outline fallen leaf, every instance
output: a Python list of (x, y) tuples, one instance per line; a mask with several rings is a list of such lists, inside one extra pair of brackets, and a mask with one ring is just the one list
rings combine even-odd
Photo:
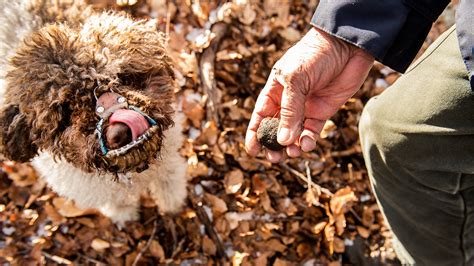
[(57, 197), (52, 200), (54, 206), (59, 213), (60, 214), (65, 217), (69, 218), (76, 217), (93, 214), (97, 214), (97, 211), (92, 209), (85, 209), (85, 210), (77, 208), (73, 202), (73, 201), (65, 199), (61, 197)]
[(342, 238), (336, 237), (334, 239), (334, 251), (337, 253), (344, 253), (345, 249), (345, 247), (344, 240), (340, 239)]
[(226, 193), (229, 194), (233, 194), (237, 193), (242, 186), (243, 180), (243, 176), (244, 178), (242, 171), (238, 169), (232, 171), (225, 175), (224, 180), (224, 184)]
[(91, 247), (95, 250), (99, 252), (103, 252), (110, 247), (110, 243), (104, 240), (99, 238), (96, 238), (92, 241), (91, 246)]
[(151, 255), (156, 258), (159, 259), (160, 262), (164, 262), (165, 258), (165, 253), (163, 249), (163, 248), (158, 241), (154, 240), (152, 240), (152, 241), (149, 248), (150, 252)]
[(215, 214), (213, 215), (217, 216), (223, 213), (227, 212), (228, 209), (225, 201), (218, 197), (214, 195), (207, 193), (205, 193), (205, 199), (209, 202), (212, 207), (213, 212), (215, 212)]
[(209, 237), (205, 236), (204, 236), (202, 240), (202, 246), (204, 253), (209, 255), (214, 256), (216, 253), (216, 247), (214, 243)]
[(235, 251), (235, 252), (231, 259), (232, 261), (232, 266), (237, 266), (241, 265), (244, 259), (250, 255), (247, 253), (242, 253), (238, 251)]
[(346, 225), (346, 220), (344, 214), (347, 210), (347, 206), (352, 202), (357, 200), (356, 196), (350, 187), (346, 187), (337, 191), (334, 195), (330, 201), (330, 208), (332, 213), (334, 217), (337, 235), (341, 235), (343, 232)]
[(368, 238), (370, 235), (370, 231), (366, 228), (362, 226), (357, 226), (357, 231), (361, 237), (366, 238)]
[(329, 222), (323, 221), (322, 221), (318, 223), (311, 228), (311, 231), (315, 234), (317, 235), (323, 231), (328, 223)]

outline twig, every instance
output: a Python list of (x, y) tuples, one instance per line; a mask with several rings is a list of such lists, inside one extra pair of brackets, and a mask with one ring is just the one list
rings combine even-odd
[(89, 257), (83, 254), (79, 253), (78, 254), (79, 256), (86, 260), (90, 262), (92, 262), (98, 265), (106, 265), (105, 263), (94, 259)]
[(214, 243), (216, 245), (218, 256), (225, 259), (226, 260), (228, 260), (227, 254), (226, 254), (224, 246), (221, 239), (218, 234), (215, 228), (209, 218), (203, 206), (203, 204), (201, 200), (197, 198), (197, 197), (194, 193), (190, 195), (190, 199), (193, 206), (200, 221), (204, 224), (206, 231), (211, 239)]
[(171, 256), (171, 259), (175, 258), (180, 251), (181, 251), (185, 241), (184, 237), (178, 244), (176, 248), (176, 250), (175, 248)]
[(60, 257), (59, 256), (50, 254), (44, 251), (42, 251), (42, 255), (51, 260), (59, 264), (63, 264), (70, 265), (73, 263), (71, 261), (64, 258)]
[[(309, 182), (308, 183), (308, 187), (312, 189), (313, 186), (312, 185), (313, 183), (311, 177), (311, 169), (309, 167), (309, 161), (306, 160), (305, 162), (306, 174), (307, 177)], [(321, 194), (321, 187), (319, 186), (315, 186), (317, 193), (318, 198)]]
[(312, 187), (313, 187), (319, 190), (324, 194), (332, 196), (333, 194), (331, 191), (318, 185), (311, 181), (303, 174), (289, 166), (285, 163), (280, 163), (280, 166), (284, 168), (293, 174), (297, 177), (301, 179), (309, 184), (310, 183)]
[(165, 42), (165, 46), (168, 47), (169, 40), (170, 38), (169, 34), (170, 30), (170, 25), (171, 15), (169, 5), (171, 4), (167, 3), (167, 14), (166, 19), (165, 34), (166, 38)]
[(352, 163), (350, 163), (347, 165), (349, 173), (349, 178), (350, 182), (354, 182), (353, 167)]
[(346, 150), (340, 151), (334, 151), (329, 154), (333, 157), (345, 157), (350, 156), (355, 154), (359, 154), (362, 152), (360, 147), (359, 146), (355, 146)]
[(307, 185), (308, 186), (306, 194), (306, 202), (311, 205), (313, 205), (319, 207), (323, 207), (319, 201), (319, 198), (321, 194), (321, 191), (319, 187), (315, 187), (316, 193), (317, 194), (315, 197), (315, 193), (314, 193), (312, 184), (313, 184), (311, 177), (311, 170), (309, 167), (309, 162), (306, 160), (305, 162)]
[(218, 99), (217, 88), (215, 78), (215, 73), (214, 69), (216, 53), (221, 40), (224, 36), (227, 31), (228, 25), (222, 22), (217, 22), (219, 23), (214, 24), (211, 29), (214, 36), (209, 46), (203, 52), (199, 64), (200, 68), (200, 77), (204, 93), (208, 96), (208, 101), (206, 107), (206, 115), (208, 121), (214, 121), (218, 127), (219, 125), (219, 117), (216, 106), (218, 103)]
[(362, 218), (357, 214), (355, 210), (351, 207), (349, 210), (360, 223), (363, 223)]
[(136, 266), (138, 263), (138, 262), (143, 255), (148, 249), (151, 244), (152, 241), (156, 233), (157, 229), (157, 222), (155, 219), (153, 226), (153, 230), (146, 244), (138, 254), (135, 258), (134, 263), (133, 261), (132, 266)]

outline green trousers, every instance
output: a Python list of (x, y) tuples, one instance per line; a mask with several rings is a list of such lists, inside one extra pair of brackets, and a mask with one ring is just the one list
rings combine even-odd
[(397, 82), (380, 95), (370, 100), (365, 108), (360, 121), (360, 133), (363, 152), (373, 189), (381, 209), (395, 237), (394, 246), (396, 252), (403, 264), (430, 265), (474, 265), (474, 94), (471, 89), (466, 68), (462, 60), (454, 27), (438, 38), (425, 53)]

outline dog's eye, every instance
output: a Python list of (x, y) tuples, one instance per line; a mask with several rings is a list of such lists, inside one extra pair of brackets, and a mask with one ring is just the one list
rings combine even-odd
[(117, 100), (118, 103), (123, 103), (127, 100), (123, 97), (118, 97)]
[(103, 106), (99, 106), (96, 108), (96, 112), (98, 113), (102, 113), (106, 110), (105, 109)]

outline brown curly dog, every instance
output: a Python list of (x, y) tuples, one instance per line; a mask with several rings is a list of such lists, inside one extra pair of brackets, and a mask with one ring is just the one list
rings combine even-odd
[(59, 194), (74, 200), (80, 208), (97, 208), (118, 224), (137, 218), (140, 194), (148, 191), (157, 203), (160, 210), (165, 212), (178, 210), (186, 196), (186, 164), (177, 152), (183, 139), (174, 107), (174, 93), (175, 85), (172, 64), (164, 46), (165, 36), (158, 31), (153, 21), (135, 21), (124, 15), (113, 13), (96, 13), (82, 4), (53, 4), (46, 1), (0, 1), (0, 24), (4, 25), (0, 32), (0, 100), (2, 107), (0, 115), (0, 134), (1, 152), (9, 159), (21, 162), (31, 161), (50, 187)]

